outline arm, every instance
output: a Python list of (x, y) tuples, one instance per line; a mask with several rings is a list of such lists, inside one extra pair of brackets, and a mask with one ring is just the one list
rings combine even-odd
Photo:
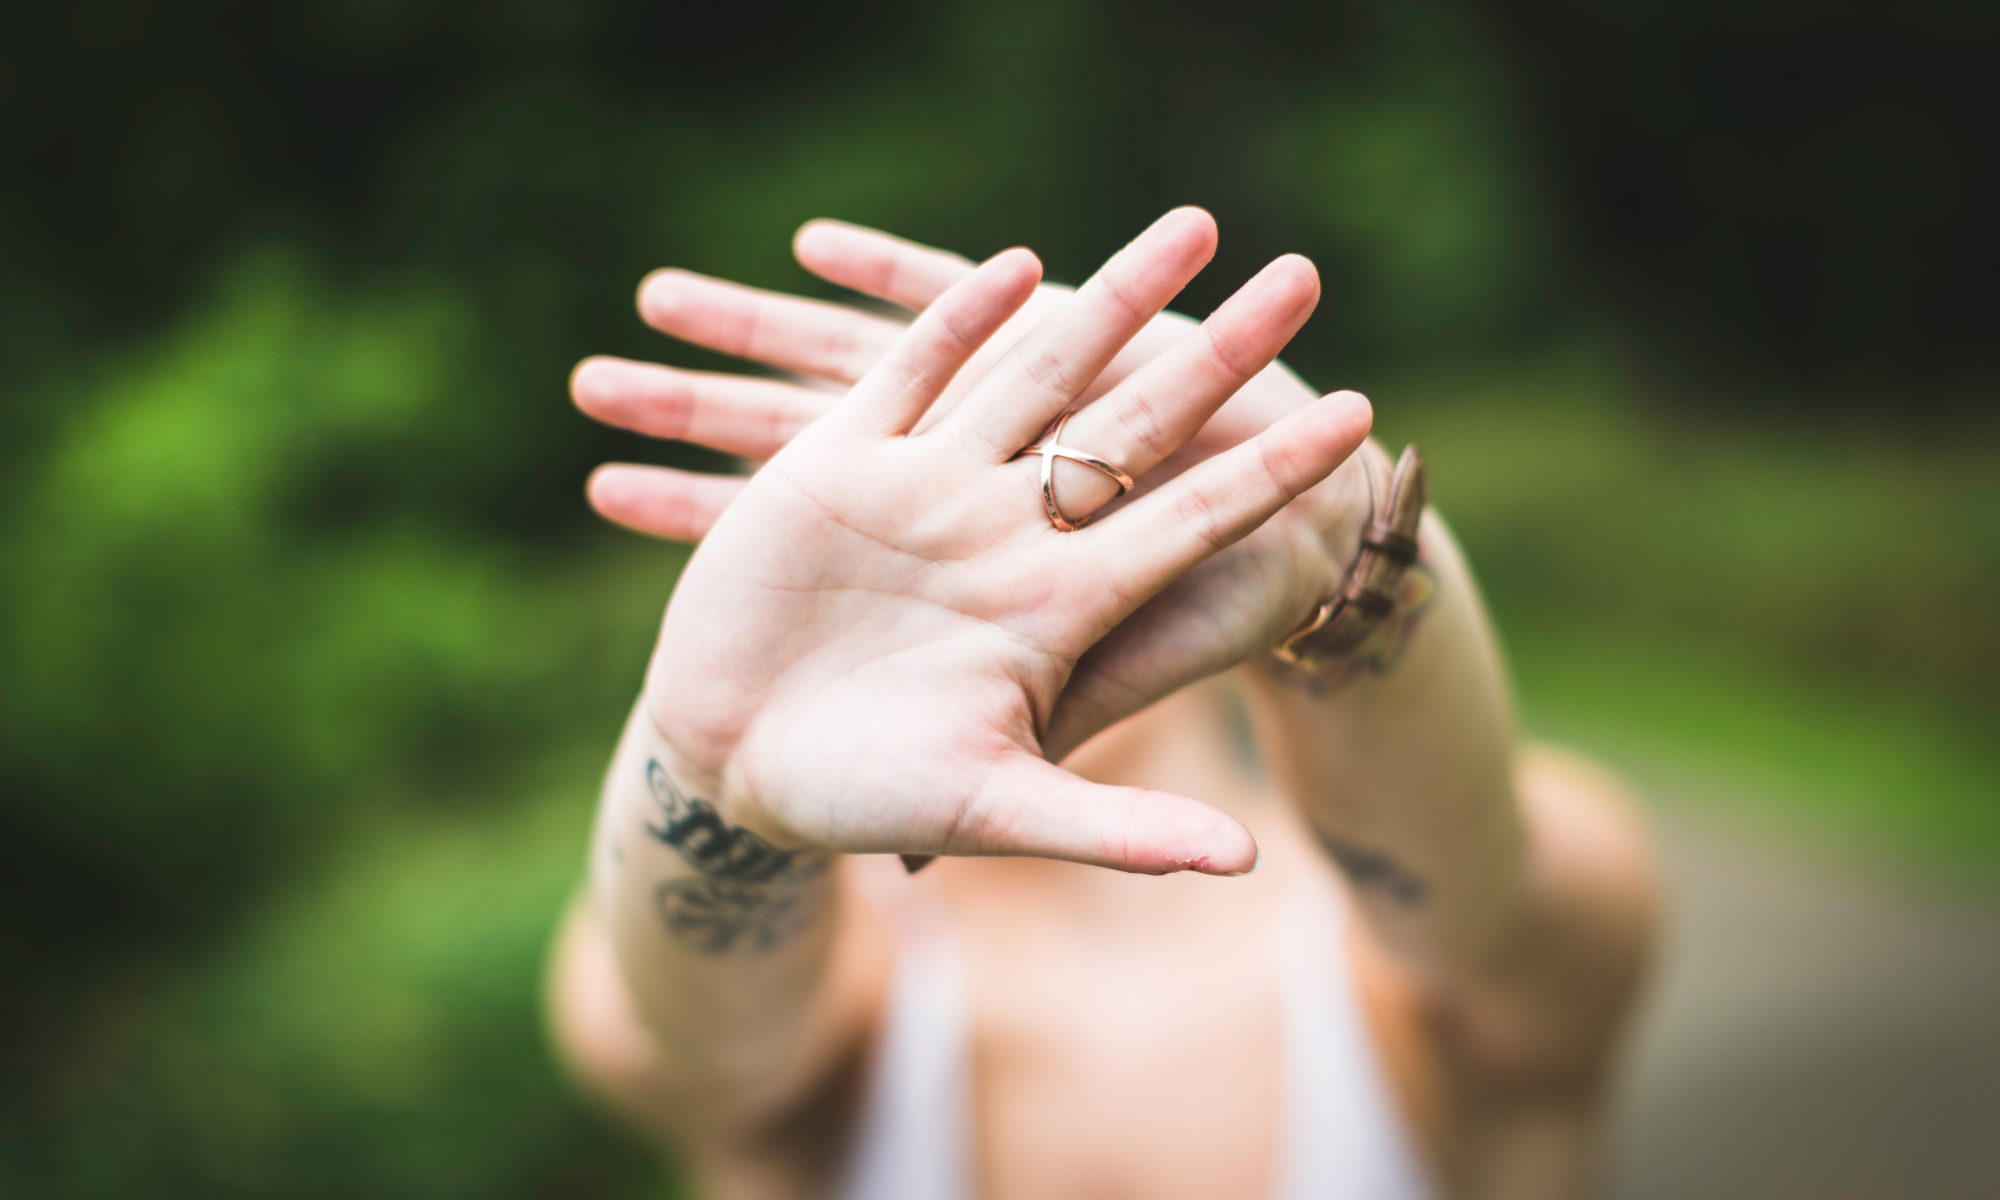
[[(1176, 580), (1087, 653), (1052, 716), (1045, 746), (1058, 757), (1094, 732), (1191, 680), (1241, 664), (1260, 716), (1260, 738), (1334, 860), (1354, 879), (1366, 928), (1388, 957), (1431, 994), (1453, 993), (1490, 1031), (1475, 1040), (1520, 1066), (1597, 1065), (1628, 1004), (1650, 940), (1654, 883), (1646, 839), (1619, 784), (1578, 761), (1553, 754), (1518, 754), (1504, 670), (1470, 570), (1442, 520), (1427, 514), (1419, 534), (1423, 559), (1402, 596), (1403, 609), (1354, 658), (1315, 683), (1277, 672), (1267, 652), (1333, 591), (1356, 558), (1372, 500), (1358, 454), (1248, 537)], [(952, 256), (853, 227), (814, 222), (798, 238), (800, 262), (834, 282), (917, 310), (965, 265)], [(1196, 437), (1202, 450), (1239, 443), (1315, 394), (1295, 375), (1273, 363), (1236, 392)], [(1112, 367), (1128, 370), (1188, 336), (1193, 322), (1163, 313)]]
[[(1416, 970), (1439, 977), (1463, 974), (1485, 963), (1519, 912), (1526, 834), (1512, 779), (1513, 724), (1499, 656), (1463, 558), (1441, 522), (1427, 513), (1419, 532), (1420, 557), (1403, 579), (1396, 607), (1355, 652), (1314, 669), (1295, 668), (1261, 655), (1244, 672), (1268, 758), (1286, 791), (1295, 797), (1320, 844), (1349, 880), (1365, 920), (1384, 946)], [(1315, 556), (1324, 595), (1339, 587), (1342, 562), (1357, 554), (1370, 503), (1364, 494), (1337, 511), (1327, 554)]]
[[(1605, 979), (1627, 979), (1643, 957), (1652, 884), (1637, 826), (1602, 787), (1590, 798), (1551, 784), (1548, 770), (1525, 776), (1517, 766), (1515, 734), (1500, 655), (1465, 558), (1440, 519), (1427, 513), (1420, 528), (1420, 558), (1406, 577), (1396, 609), (1351, 657), (1302, 673), (1261, 655), (1244, 672), (1269, 759), (1323, 847), (1349, 880), (1371, 936), (1398, 962), (1439, 991), (1509, 995), (1525, 987), (1551, 1025), (1577, 1031), (1582, 1042), (1624, 1007), (1622, 987), (1574, 989), (1550, 956), (1565, 945), (1603, 957), (1589, 969)], [(1332, 523), (1321, 585), (1329, 595), (1357, 552), (1368, 501), (1357, 496)], [(1554, 967), (1549, 988), (1529, 987), (1531, 974)]]
[[(1421, 538), (1430, 598), (1393, 627), (1404, 636), (1371, 643), (1338, 686), (1282, 684), (1253, 664), (1263, 737), (1315, 828), (1359, 876), (1365, 931), (1421, 998), (1450, 998), (1449, 1015), (1466, 1023), (1452, 1044), (1516, 1082), (1548, 1075), (1596, 1079), (1646, 953), (1652, 891), (1645, 842), (1615, 786), (1585, 768), (1517, 762), (1503, 675), (1471, 577), (1442, 523), (1428, 517)], [(1193, 680), (1242, 664), (1256, 663), (1331, 591), (1355, 557), (1370, 501), (1358, 460), (1351, 460), (1245, 537), (1178, 578), (1090, 648), (1061, 693), (1041, 744), (1056, 759), (1094, 733)], [(578, 404), (605, 420), (639, 429), (667, 429), (720, 448), (762, 458), (806, 425), (812, 394), (800, 388), (778, 405), (762, 380), (754, 392), (629, 364), (577, 381)], [(847, 357), (885, 337), (880, 316), (699, 279), (703, 304), (654, 309), (654, 323), (691, 341), (838, 382), (838, 355), (810, 354), (811, 346), (841, 347)], [(799, 261), (828, 280), (919, 312), (972, 267), (964, 259), (851, 226), (815, 221), (797, 239)], [(1236, 446), (1312, 398), (1313, 392), (1279, 364), (1269, 364), (1243, 384), (1180, 452), (1180, 458)], [(652, 533), (700, 538), (730, 498), (678, 505), (651, 477), (631, 479), (627, 494), (592, 494), (604, 515)], [(1155, 317), (1091, 388), (1097, 393), (1189, 341), (1196, 323), (1169, 312)], [(1045, 284), (1030, 306), (1057, 304), (1067, 292)], [(755, 346), (737, 335), (747, 328), (767, 335)]]
[[(1578, 760), (1547, 752), (1518, 753), (1499, 652), (1465, 559), (1441, 519), (1426, 513), (1419, 533), (1420, 554), (1389, 617), (1356, 652), (1306, 673), (1261, 655), (1243, 669), (1260, 739), (1279, 779), (1328, 856), (1346, 876), (1361, 919), (1356, 957), (1365, 984), (1413, 1014), (1435, 1052), (1461, 1153), (1453, 1167), (1483, 1195), (1569, 1195), (1584, 1192), (1603, 1086), (1650, 950), (1654, 884), (1645, 837), (1620, 786)], [(1340, 581), (1331, 564), (1353, 562), (1370, 510), (1358, 496), (1329, 518), (1323, 595)]]
[[(1037, 464), (1018, 455), (1208, 259), (1215, 232), (1205, 213), (1171, 213), (968, 381), (966, 364), (1033, 292), (1039, 269), (1026, 251), (1011, 251), (964, 275), (730, 499), (683, 572), (664, 621), (642, 701), (627, 729), (602, 800), (588, 914), (577, 920), (554, 987), (567, 1051), (604, 1090), (672, 1132), (749, 1131), (795, 1111), (866, 1024), (882, 958), (860, 951), (868, 926), (839, 905), (844, 854), (1032, 854), (1139, 872), (1241, 873), (1255, 862), (1255, 844), (1240, 823), (1185, 796), (1089, 783), (1049, 763), (1039, 735), (1082, 653), (1169, 581), (1249, 532), (1322, 479), (1366, 436), (1367, 405), (1347, 395), (1304, 406), (1254, 439), (1199, 461), (1085, 529), (1057, 533), (1042, 509)], [(1133, 373), (1092, 403), (1077, 437), (1141, 477), (1179, 449), (1244, 379), (1267, 364), (1310, 311), (1317, 280), (1299, 259), (1269, 267), (1211, 318), (1204, 338)], [(702, 477), (646, 472), (648, 503), (687, 512)], [(593, 1042), (589, 1013), (624, 1013), (626, 1033)], [(1065, 489), (1066, 513), (1084, 519), (1111, 496)], [(615, 966), (612, 983), (581, 981), (593, 962)]]
[(574, 1069), (641, 1126), (697, 1134), (753, 1130), (784, 1118), (793, 1104), (836, 1069), (842, 1049), (861, 1039), (887, 967), (881, 933), (843, 903), (844, 857), (821, 851), (781, 849), (733, 821), (710, 799), (718, 790), (679, 759), (640, 702), (628, 721), (606, 778), (592, 845), (588, 890), (565, 925), (554, 986), (557, 1035)]

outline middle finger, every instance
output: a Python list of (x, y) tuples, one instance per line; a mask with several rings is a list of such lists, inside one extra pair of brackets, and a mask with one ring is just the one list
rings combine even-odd
[(1218, 236), (1212, 216), (1191, 206), (1169, 212), (1108, 261), (1089, 281), (1010, 349), (938, 426), (969, 436), (993, 462), (1003, 462), (1038, 434), (1104, 370), (1121, 347), (1145, 326), (1212, 257)]
[[(1113, 464), (1131, 477), (1142, 477), (1186, 444), (1220, 406), (1274, 359), (1311, 313), (1319, 296), (1318, 276), (1309, 260), (1289, 254), (1272, 262), (1245, 284), (1195, 330), (1101, 396), (1079, 408), (1063, 430), (1061, 443)], [(1059, 457), (1051, 462), (1050, 486), (1066, 519), (1080, 522), (1121, 494), (1121, 485), (1099, 471)], [(1021, 463), (1019, 472), (1039, 471), (1042, 464), (1033, 460)]]

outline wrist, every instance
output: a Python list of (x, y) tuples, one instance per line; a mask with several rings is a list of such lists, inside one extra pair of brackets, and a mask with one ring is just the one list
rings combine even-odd
[(729, 781), (729, 773), (707, 770), (686, 757), (648, 716), (642, 718), (622, 769), (635, 771), (644, 785), (638, 794), (639, 806), (629, 810), (624, 822), (642, 828), (646, 838), (674, 851), (696, 875), (748, 884), (797, 884), (820, 877), (831, 856), (784, 834), (770, 819), (766, 809)]
[(1337, 592), (1361, 555), (1363, 538), (1376, 510), (1364, 457), (1373, 457), (1378, 472), (1389, 456), (1370, 438), (1306, 498), (1312, 501), (1292, 593), (1287, 599), (1285, 618), (1273, 641), (1280, 641), (1309, 622), (1321, 605)]
[[(1344, 562), (1335, 583), (1319, 594), (1323, 597), (1305, 620), (1294, 628), (1274, 649), (1276, 658), (1288, 667), (1311, 673), (1327, 668), (1345, 669), (1339, 665), (1362, 648), (1403, 603), (1404, 575), (1419, 557), (1418, 531), (1426, 502), (1427, 486), (1423, 459), (1414, 446), (1407, 447), (1391, 469), (1385, 467), (1387, 454), (1370, 442), (1349, 459), (1366, 490), (1366, 509), (1356, 536), (1353, 500), (1338, 509), (1347, 519), (1328, 522), (1329, 561)], [(1351, 542), (1355, 546), (1351, 559), (1340, 548)], [(1347, 483), (1350, 498), (1353, 491), (1351, 476)]]
[(650, 760), (659, 762), (681, 786), (714, 798), (719, 803), (731, 803), (734, 799), (726, 782), (729, 772), (730, 750), (713, 737), (678, 717), (672, 706), (660, 703), (658, 690), (650, 680), (640, 700), (643, 730), (641, 742)]
[(702, 955), (758, 956), (777, 950), (823, 925), (832, 892), (834, 855), (763, 835), (748, 821), (746, 806), (732, 801), (688, 765), (657, 727), (643, 697), (627, 726), (605, 790), (592, 857), (592, 888), (631, 979), (656, 977), (657, 932), (663, 929), (670, 943)]
[(716, 730), (685, 719), (678, 704), (663, 703), (655, 681), (650, 680), (639, 704), (641, 765), (655, 816), (678, 822), (691, 815), (704, 824), (711, 816), (726, 826), (752, 833), (761, 841), (790, 847), (798, 844), (770, 815), (769, 806), (759, 800), (737, 753), (742, 738), (721, 736)]
[[(672, 759), (672, 765), (693, 783), (718, 792), (732, 761), (742, 731), (725, 728), (714, 719), (713, 690), (696, 687), (686, 679), (673, 677), (672, 663), (662, 647), (656, 649), (645, 678), (639, 708), (644, 717), (649, 744), (659, 748)], [(701, 700), (705, 692), (709, 694), (708, 704)]]

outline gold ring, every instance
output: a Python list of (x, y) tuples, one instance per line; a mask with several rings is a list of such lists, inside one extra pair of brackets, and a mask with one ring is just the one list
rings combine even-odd
[(1072, 532), (1087, 524), (1090, 518), (1072, 521), (1063, 514), (1056, 499), (1053, 482), (1053, 468), (1056, 459), (1061, 458), (1076, 462), (1096, 471), (1117, 483), (1122, 495), (1134, 488), (1134, 479), (1111, 463), (1074, 448), (1060, 444), (1059, 440), (1067, 423), (1077, 410), (1070, 408), (1057, 417), (1043, 440), (1023, 448), (1016, 458), (1038, 453), (1041, 457), (1040, 485), (1046, 511), (1053, 526), (1060, 532)]

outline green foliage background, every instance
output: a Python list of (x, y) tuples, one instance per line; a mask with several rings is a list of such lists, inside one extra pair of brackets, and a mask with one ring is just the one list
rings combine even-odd
[(1328, 299), (1289, 357), (1316, 384), (1368, 390), (1386, 439), (1421, 442), (1510, 642), (1531, 729), (1580, 742), (1679, 795), (1768, 808), (1808, 838), (1848, 838), (1956, 877), (1989, 875), (2000, 836), (1993, 729), (2000, 535), (1992, 398), (1996, 174), (1979, 113), (1993, 111), (1992, 17), (1941, 2), (1901, 5), (1892, 22), (1833, 6), (1468, 4), (891, 6), (385, 3), (159, 6), (135, 1), (45, 7), (0, 52), (0, 388), (0, 948), (6, 964), (0, 1195), (657, 1195), (674, 1185), (568, 1095), (539, 1028), (540, 957), (577, 873), (595, 785), (682, 554), (595, 527), (579, 495), (588, 466), (605, 457), (707, 460), (588, 427), (563, 400), (568, 366), (590, 351), (705, 362), (647, 335), (629, 309), (636, 279), (665, 262), (808, 292), (786, 249), (799, 221), (834, 214), (979, 254), (1027, 242), (1072, 280), (1168, 205), (1202, 202), (1221, 220), (1225, 250), (1183, 305), (1203, 312), (1266, 258), (1295, 248), (1321, 263)]

